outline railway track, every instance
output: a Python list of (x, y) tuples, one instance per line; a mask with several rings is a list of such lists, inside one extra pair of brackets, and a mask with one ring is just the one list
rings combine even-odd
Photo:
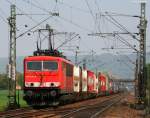
[[(120, 97), (115, 97), (111, 99), (104, 101), (98, 104), (88, 105), (72, 111), (68, 113), (61, 114), (61, 118), (72, 118), (70, 117), (77, 118), (84, 118), (82, 117), (91, 118), (96, 118), (102, 113), (108, 109), (112, 106), (117, 103), (121, 100), (122, 96)], [(47, 118), (49, 117), (45, 117), (43, 118)]]
[[(34, 109), (30, 108), (13, 110), (7, 111), (0, 113), (0, 118), (13, 118), (11, 117), (18, 118), (42, 118), (59, 117), (68, 118), (73, 116), (75, 118), (81, 118), (86, 117), (91, 118), (95, 118), (101, 113), (106, 110), (114, 104), (118, 102), (121, 99), (122, 95), (118, 94), (120, 95), (114, 95), (105, 97), (101, 97), (95, 102), (91, 102), (94, 100), (88, 100), (86, 101), (90, 104), (80, 102), (68, 105), (61, 106), (57, 108), (52, 108), (38, 109)], [(100, 100), (100, 99), (106, 99), (101, 101)], [(76, 104), (80, 104), (81, 105), (76, 105)]]
[(30, 107), (22, 107), (24, 108), (20, 108), (11, 110), (7, 110), (3, 112), (0, 112), (0, 118), (7, 114), (10, 115), (11, 114), (15, 114), (16, 112), (16, 114), (23, 111), (24, 112), (31, 110), (33, 109)]

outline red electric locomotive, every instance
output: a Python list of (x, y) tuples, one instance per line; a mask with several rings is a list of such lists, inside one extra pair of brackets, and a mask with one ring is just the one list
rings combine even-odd
[(31, 105), (48, 105), (52, 103), (53, 104), (58, 104), (59, 99), (61, 95), (63, 95), (68, 94), (73, 92), (73, 71), (74, 65), (69, 61), (61, 57), (47, 56), (29, 56), (31, 57), (26, 57), (24, 60), (24, 91), (25, 95), (24, 98), (30, 106)]

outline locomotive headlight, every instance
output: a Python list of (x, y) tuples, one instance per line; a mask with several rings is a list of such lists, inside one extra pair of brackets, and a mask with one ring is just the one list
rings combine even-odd
[(27, 82), (25, 82), (25, 87), (29, 87), (31, 85)]
[(50, 86), (53, 87), (55, 86), (54, 83), (51, 83)]
[(46, 82), (45, 85), (47, 87), (59, 87), (60, 86), (60, 82)]

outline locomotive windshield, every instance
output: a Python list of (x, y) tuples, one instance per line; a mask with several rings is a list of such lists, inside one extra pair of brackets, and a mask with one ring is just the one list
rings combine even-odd
[(27, 65), (27, 69), (30, 70), (41, 71), (42, 69), (42, 62), (38, 61), (34, 62), (35, 61), (31, 62), (28, 62)]
[(54, 71), (58, 69), (58, 63), (53, 61), (43, 61), (43, 70), (46, 71), (44, 70), (49, 70)]
[(36, 71), (54, 71), (58, 69), (58, 63), (54, 61), (30, 61), (32, 62), (27, 62), (27, 70)]

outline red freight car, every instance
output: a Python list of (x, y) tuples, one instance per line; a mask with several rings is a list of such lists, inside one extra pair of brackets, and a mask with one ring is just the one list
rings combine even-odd
[(94, 92), (95, 94), (94, 86), (94, 82), (96, 78), (95, 73), (89, 70), (87, 72), (88, 83), (87, 81), (88, 85), (87, 84), (88, 88), (88, 96), (94, 97), (95, 96)]
[(103, 73), (99, 73), (98, 76), (100, 84), (100, 91), (99, 89), (100, 95), (105, 95), (106, 93), (106, 77)]

